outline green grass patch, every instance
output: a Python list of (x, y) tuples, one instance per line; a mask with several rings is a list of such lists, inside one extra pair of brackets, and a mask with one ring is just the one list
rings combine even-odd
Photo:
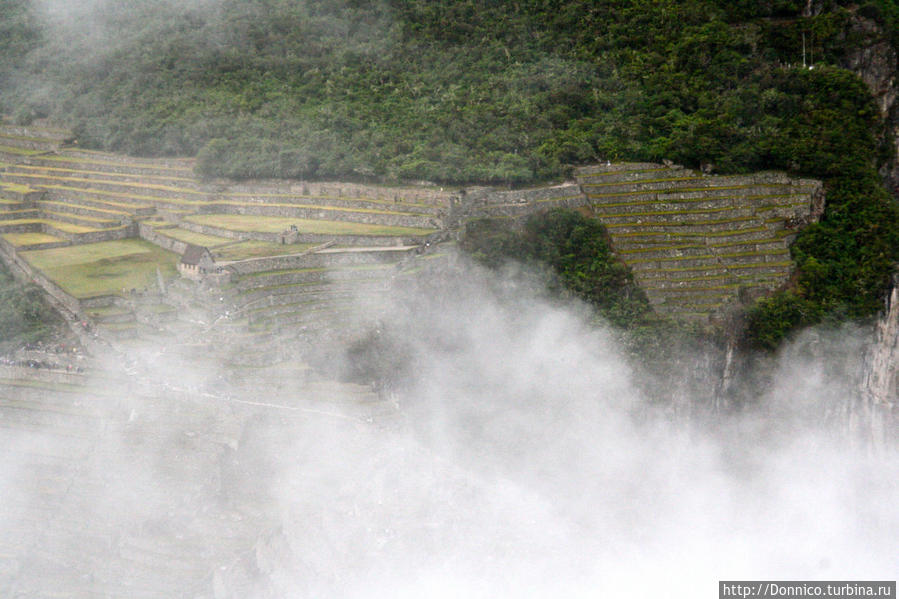
[(177, 311), (176, 307), (166, 304), (153, 304), (151, 305), (142, 306), (139, 311), (153, 314), (165, 314)]
[(41, 151), (5, 145), (0, 145), (0, 153), (4, 153), (19, 156), (31, 156), (42, 153)]
[(287, 274), (295, 274), (311, 272), (322, 272), (329, 269), (322, 267), (311, 267), (309, 268), (285, 269), (264, 271), (248, 273), (240, 277), (242, 278), (275, 276)]
[[(343, 212), (383, 215), (428, 217), (430, 215), (426, 213), (416, 213), (384, 210), (380, 210), (369, 208), (358, 208), (312, 204), (290, 203), (267, 203), (262, 205), (277, 208), (290, 208), (316, 210), (330, 211), (340, 213), (345, 213)], [(237, 207), (258, 206), (258, 203), (240, 202), (232, 202), (212, 201), (208, 204), (216, 205)]]
[[(108, 171), (98, 170), (73, 169), (69, 168), (37, 165), (16, 165), (17, 169), (32, 171), (50, 171), (64, 174), (83, 175), (109, 175), (119, 177), (127, 177), (142, 180), (146, 180), (150, 179), (167, 181), (195, 183), (196, 179), (185, 177), (180, 177), (160, 175), (150, 175), (127, 173), (116, 173)], [(34, 175), (52, 177), (52, 175), (35, 172)], [(128, 183), (124, 181), (115, 181), (119, 183)]]
[(41, 143), (48, 142), (55, 142), (55, 140), (41, 137), (30, 136), (11, 134), (4, 133), (0, 133), (0, 141), (5, 140), (10, 140), (30, 142), (37, 142)]
[(700, 260), (713, 259), (718, 257), (712, 254), (705, 254), (707, 255), (691, 256), (677, 256), (667, 257), (645, 258), (626, 260), (627, 265), (655, 262), (664, 262), (690, 260)]
[(52, 228), (61, 231), (78, 234), (79, 233), (88, 233), (102, 231), (110, 231), (121, 227), (103, 229), (90, 227), (71, 223), (47, 219), (41, 219), (40, 222), (47, 225)]
[(50, 179), (67, 182), (110, 185), (131, 188), (136, 188), (184, 194), (203, 196), (208, 196), (207, 192), (197, 191), (192, 189), (147, 183), (104, 180), (76, 177), (57, 176), (29, 173), (14, 173), (18, 177), (24, 177), (36, 179)]
[(0, 188), (10, 191), (14, 192), (23, 193), (28, 193), (36, 191), (35, 189), (27, 185), (16, 183), (12, 183), (4, 182), (0, 184)]
[(574, 200), (579, 200), (583, 197), (579, 195), (573, 196), (564, 196), (541, 199), (537, 200), (536, 203), (555, 202), (559, 201)]
[(716, 213), (728, 212), (750, 207), (736, 206), (727, 206), (724, 207), (701, 209), (670, 210), (664, 211), (650, 211), (644, 212), (622, 213), (600, 214), (597, 218), (620, 218), (629, 217), (652, 216), (661, 216), (680, 215), (693, 214)]
[(359, 196), (312, 195), (308, 194), (286, 193), (263, 193), (241, 192), (230, 192), (221, 195), (230, 198), (239, 198), (243, 197), (260, 198), (271, 198), (275, 199), (284, 198), (295, 198), (299, 197), (312, 200), (318, 199), (329, 200), (353, 201), (382, 204), (386, 206), (395, 205), (411, 206), (425, 208), (430, 208), (433, 206), (428, 204), (406, 200), (402, 198), (397, 198), (397, 202), (391, 199), (381, 199)]
[(432, 233), (434, 229), (377, 225), (337, 221), (315, 220), (284, 217), (218, 214), (194, 215), (186, 217), (189, 222), (236, 231), (274, 233), (279, 233), (287, 229), (292, 225), (296, 225), (301, 233), (332, 235), (404, 236), (422, 236)]
[[(694, 198), (674, 198), (662, 200), (653, 199), (628, 202), (601, 203), (593, 206), (594, 209), (600, 208), (624, 207), (646, 205), (653, 205), (661, 203), (677, 204), (686, 203), (695, 203), (711, 201), (740, 201), (777, 200), (787, 198), (795, 197), (797, 194), (767, 194), (765, 195), (737, 196), (726, 196), (711, 198), (702, 197)], [(809, 201), (805, 201), (799, 205), (807, 205)]]
[(213, 251), (214, 256), (218, 260), (234, 261), (258, 257), (270, 257), (289, 254), (294, 254), (303, 252), (315, 246), (317, 244), (289, 244), (285, 245), (272, 242), (259, 241), (255, 240), (247, 240), (235, 244), (231, 244)]
[(203, 234), (175, 227), (173, 228), (158, 229), (156, 232), (160, 235), (183, 242), (200, 246), (211, 247), (232, 241), (226, 238)]
[(663, 178), (659, 179), (651, 179), (628, 181), (613, 182), (593, 183), (584, 183), (583, 187), (603, 187), (621, 185), (628, 185), (649, 184), (675, 182), (702, 180), (704, 178), (700, 176), (693, 176), (691, 177)]
[[(114, 160), (103, 160), (92, 158), (86, 158), (81, 156), (63, 155), (57, 155), (55, 156), (44, 156), (40, 158), (43, 160), (65, 163), (74, 163), (91, 164), (103, 166), (121, 167), (152, 168), (163, 170), (168, 170), (193, 173), (192, 167), (171, 166), (163, 164), (141, 163), (130, 163)], [(93, 152), (93, 154), (115, 158), (117, 155), (99, 152)], [(84, 152), (88, 150), (78, 150)]]
[(322, 281), (306, 281), (308, 282), (290, 283), (278, 285), (261, 287), (254, 287), (241, 290), (237, 293), (238, 296), (250, 294), (250, 293), (284, 291), (290, 288), (299, 288), (311, 286), (322, 285)]
[(747, 286), (739, 283), (734, 283), (732, 284), (716, 285), (712, 286), (696, 287), (676, 287), (654, 286), (645, 286), (644, 289), (660, 293), (690, 293), (704, 291), (720, 291), (730, 289), (735, 289)]
[(776, 267), (788, 267), (792, 266), (792, 262), (779, 262), (775, 263), (755, 263), (736, 265), (720, 265), (692, 267), (684, 267), (664, 268), (648, 269), (638, 272), (647, 273), (668, 273), (719, 269), (723, 269), (728, 271), (736, 269), (746, 269)]
[(608, 176), (637, 173), (658, 172), (669, 170), (664, 167), (659, 167), (661, 168), (642, 169), (607, 171), (590, 173), (580, 174), (578, 176), (579, 179)]
[(83, 392), (86, 388), (84, 385), (73, 384), (69, 383), (57, 383), (26, 379), (16, 379), (0, 378), (0, 386), (19, 387), (36, 388), (62, 392), (77, 393)]
[(108, 219), (117, 219), (131, 214), (127, 211), (89, 206), (84, 206), (67, 202), (51, 200), (40, 200), (40, 206), (51, 210), (56, 209), (68, 209), (75, 208), (88, 210), (92, 212), (102, 213), (108, 215)]
[(125, 239), (44, 250), (37, 250), (22, 252), (23, 257), (71, 295), (80, 298), (117, 294), (133, 288), (155, 287), (157, 267), (166, 279), (175, 276), (178, 257), (175, 253), (167, 251), (145, 241), (136, 239)]
[(61, 219), (68, 218), (76, 219), (100, 224), (106, 224), (113, 223), (118, 224), (118, 220), (108, 218), (104, 218), (64, 212), (58, 212), (46, 210), (42, 213), (52, 218), (50, 219), (57, 218)]
[(136, 194), (130, 194), (90, 188), (86, 188), (57, 185), (42, 185), (42, 189), (54, 189), (64, 191), (69, 191), (115, 198), (127, 198), (149, 203), (149, 207), (156, 203), (164, 203), (182, 206), (197, 206), (205, 204), (205, 202), (158, 196), (148, 196)]
[(605, 228), (632, 227), (644, 227), (649, 226), (672, 227), (695, 226), (706, 226), (724, 224), (731, 224), (741, 222), (748, 222), (756, 219), (756, 217), (748, 216), (746, 217), (739, 217), (728, 219), (720, 219), (696, 221), (684, 222), (660, 222), (638, 223), (620, 223), (606, 224)]
[(680, 193), (695, 193), (719, 191), (730, 191), (744, 189), (751, 189), (763, 187), (784, 188), (793, 188), (790, 184), (784, 183), (761, 183), (759, 184), (738, 185), (724, 186), (714, 186), (695, 188), (655, 189), (595, 194), (589, 193), (587, 194), (589, 198), (596, 198), (626, 196), (633, 196), (651, 194)]
[(20, 246), (41, 243), (49, 243), (62, 242), (67, 240), (44, 233), (34, 232), (36, 233), (7, 233), (2, 235), (3, 238), (14, 246)]
[(93, 317), (98, 317), (118, 315), (130, 314), (132, 310), (119, 306), (111, 305), (109, 306), (105, 306), (88, 309), (87, 314)]
[(728, 231), (710, 232), (704, 232), (700, 233), (692, 232), (645, 232), (625, 233), (613, 234), (613, 237), (621, 237), (623, 238), (649, 236), (691, 236), (714, 237), (723, 237), (743, 234), (748, 233), (769, 231), (768, 227), (758, 227)]
[(72, 233), (78, 233), (95, 232), (99, 229), (45, 219), (13, 219), (0, 221), (0, 225), (38, 224), (44, 224), (60, 230)]
[(685, 249), (704, 249), (706, 246), (702, 244), (681, 244), (683, 245), (665, 246), (657, 246), (646, 248), (642, 248), (630, 250), (619, 250), (617, 253), (621, 255), (637, 254), (658, 251), (669, 251)]

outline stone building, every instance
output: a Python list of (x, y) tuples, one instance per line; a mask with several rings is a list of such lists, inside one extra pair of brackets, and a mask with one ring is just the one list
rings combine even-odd
[(284, 230), (280, 235), (280, 244), (293, 244), (298, 243), (299, 239), (299, 231), (297, 225), (291, 225), (289, 229)]
[(184, 277), (195, 280), (201, 280), (206, 275), (216, 272), (216, 267), (215, 262), (208, 248), (191, 244), (186, 249), (178, 265), (179, 273)]

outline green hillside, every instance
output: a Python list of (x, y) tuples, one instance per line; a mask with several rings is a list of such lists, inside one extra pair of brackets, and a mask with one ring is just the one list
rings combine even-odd
[(850, 50), (885, 39), (898, 48), (899, 9), (891, 0), (814, 2), (805, 16), (806, 1), (651, 0), (474, 2), (469, 0), (388, 0), (366, 3), (349, 0), (197, 0), (185, 3), (139, 0), (128, 2), (56, 3), (1, 0), (0, 13), (0, 108), (23, 124), (41, 116), (73, 128), (80, 146), (141, 155), (198, 155), (198, 172), (207, 176), (328, 178), (377, 181), (424, 180), (439, 183), (519, 184), (563, 177), (575, 165), (611, 159), (673, 161), (693, 167), (710, 163), (719, 173), (777, 169), (824, 179), (829, 195), (825, 219), (801, 235), (792, 252), (801, 270), (793, 291), (761, 305), (751, 316), (754, 343), (771, 347), (789, 328), (831, 316), (856, 317), (876, 312), (899, 250), (899, 217), (878, 177), (877, 167), (890, 159), (893, 146), (866, 85), (847, 68)]

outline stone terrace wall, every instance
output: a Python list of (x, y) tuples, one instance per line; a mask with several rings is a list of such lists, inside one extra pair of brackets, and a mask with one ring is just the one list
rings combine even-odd
[(386, 209), (381, 211), (369, 212), (346, 210), (309, 208), (297, 206), (259, 203), (255, 204), (237, 204), (236, 203), (212, 203), (198, 208), (197, 212), (201, 214), (226, 214), (264, 216), (305, 219), (339, 221), (390, 226), (413, 227), (423, 228), (440, 227), (437, 217), (426, 215), (420, 216), (408, 213), (391, 212)]
[(587, 198), (583, 193), (579, 185), (573, 182), (555, 186), (517, 190), (499, 191), (486, 188), (479, 188), (469, 191), (460, 202), (459, 215), (462, 220), (485, 217), (500, 217), (522, 219), (531, 214), (552, 208), (561, 206), (573, 208), (587, 205)]
[(68, 294), (60, 287), (32, 266), (19, 255), (14, 247), (4, 239), (0, 238), (0, 256), (13, 272), (39, 285), (51, 296), (71, 312), (82, 317), (81, 306), (79, 300)]
[(237, 274), (248, 274), (260, 272), (301, 268), (320, 268), (338, 265), (368, 264), (394, 262), (398, 257), (411, 255), (411, 249), (405, 250), (361, 252), (342, 252), (320, 253), (310, 252), (287, 256), (280, 256), (235, 262), (223, 265)]
[(404, 187), (386, 187), (352, 183), (332, 182), (278, 181), (256, 181), (251, 184), (218, 181), (220, 191), (243, 193), (280, 193), (301, 195), (380, 199), (381, 200), (401, 200), (444, 205), (449, 205), (450, 200), (456, 193), (439, 189)]
[(140, 222), (137, 226), (139, 237), (158, 246), (181, 255), (187, 250), (188, 243), (159, 234), (153, 226)]
[[(309, 243), (318, 244), (333, 241), (336, 245), (347, 246), (393, 246), (415, 244), (421, 243), (425, 237), (376, 236), (356, 235), (340, 235), (301, 233), (295, 242), (303, 244)], [(180, 220), (178, 225), (183, 229), (208, 235), (237, 240), (254, 240), (280, 243), (281, 233), (236, 231)]]
[(35, 380), (52, 383), (76, 384), (77, 385), (84, 384), (86, 377), (84, 374), (44, 368), (33, 368), (18, 366), (0, 365), (0, 378), (18, 380)]

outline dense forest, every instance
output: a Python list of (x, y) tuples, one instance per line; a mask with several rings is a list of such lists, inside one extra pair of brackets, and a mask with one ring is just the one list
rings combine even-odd
[(359, 180), (518, 185), (566, 177), (572, 165), (607, 159), (670, 160), (690, 166), (710, 165), (719, 172), (744, 172), (772, 168), (824, 179), (829, 195), (823, 222), (806, 229), (793, 248), (799, 272), (793, 288), (761, 303), (750, 315), (748, 343), (773, 348), (791, 328), (815, 322), (867, 316), (877, 311), (899, 252), (899, 214), (878, 174), (878, 167), (893, 158), (894, 147), (866, 85), (846, 67), (850, 51), (881, 38), (899, 49), (899, 6), (891, 0), (848, 1), (740, 0), (532, 0), (475, 2), (471, 0), (189, 0), (156, 0), (69, 2), (61, 0), (0, 0), (0, 110), (23, 124), (45, 117), (74, 129), (79, 145), (143, 155), (198, 155), (198, 172), (205, 176), (335, 178)]

